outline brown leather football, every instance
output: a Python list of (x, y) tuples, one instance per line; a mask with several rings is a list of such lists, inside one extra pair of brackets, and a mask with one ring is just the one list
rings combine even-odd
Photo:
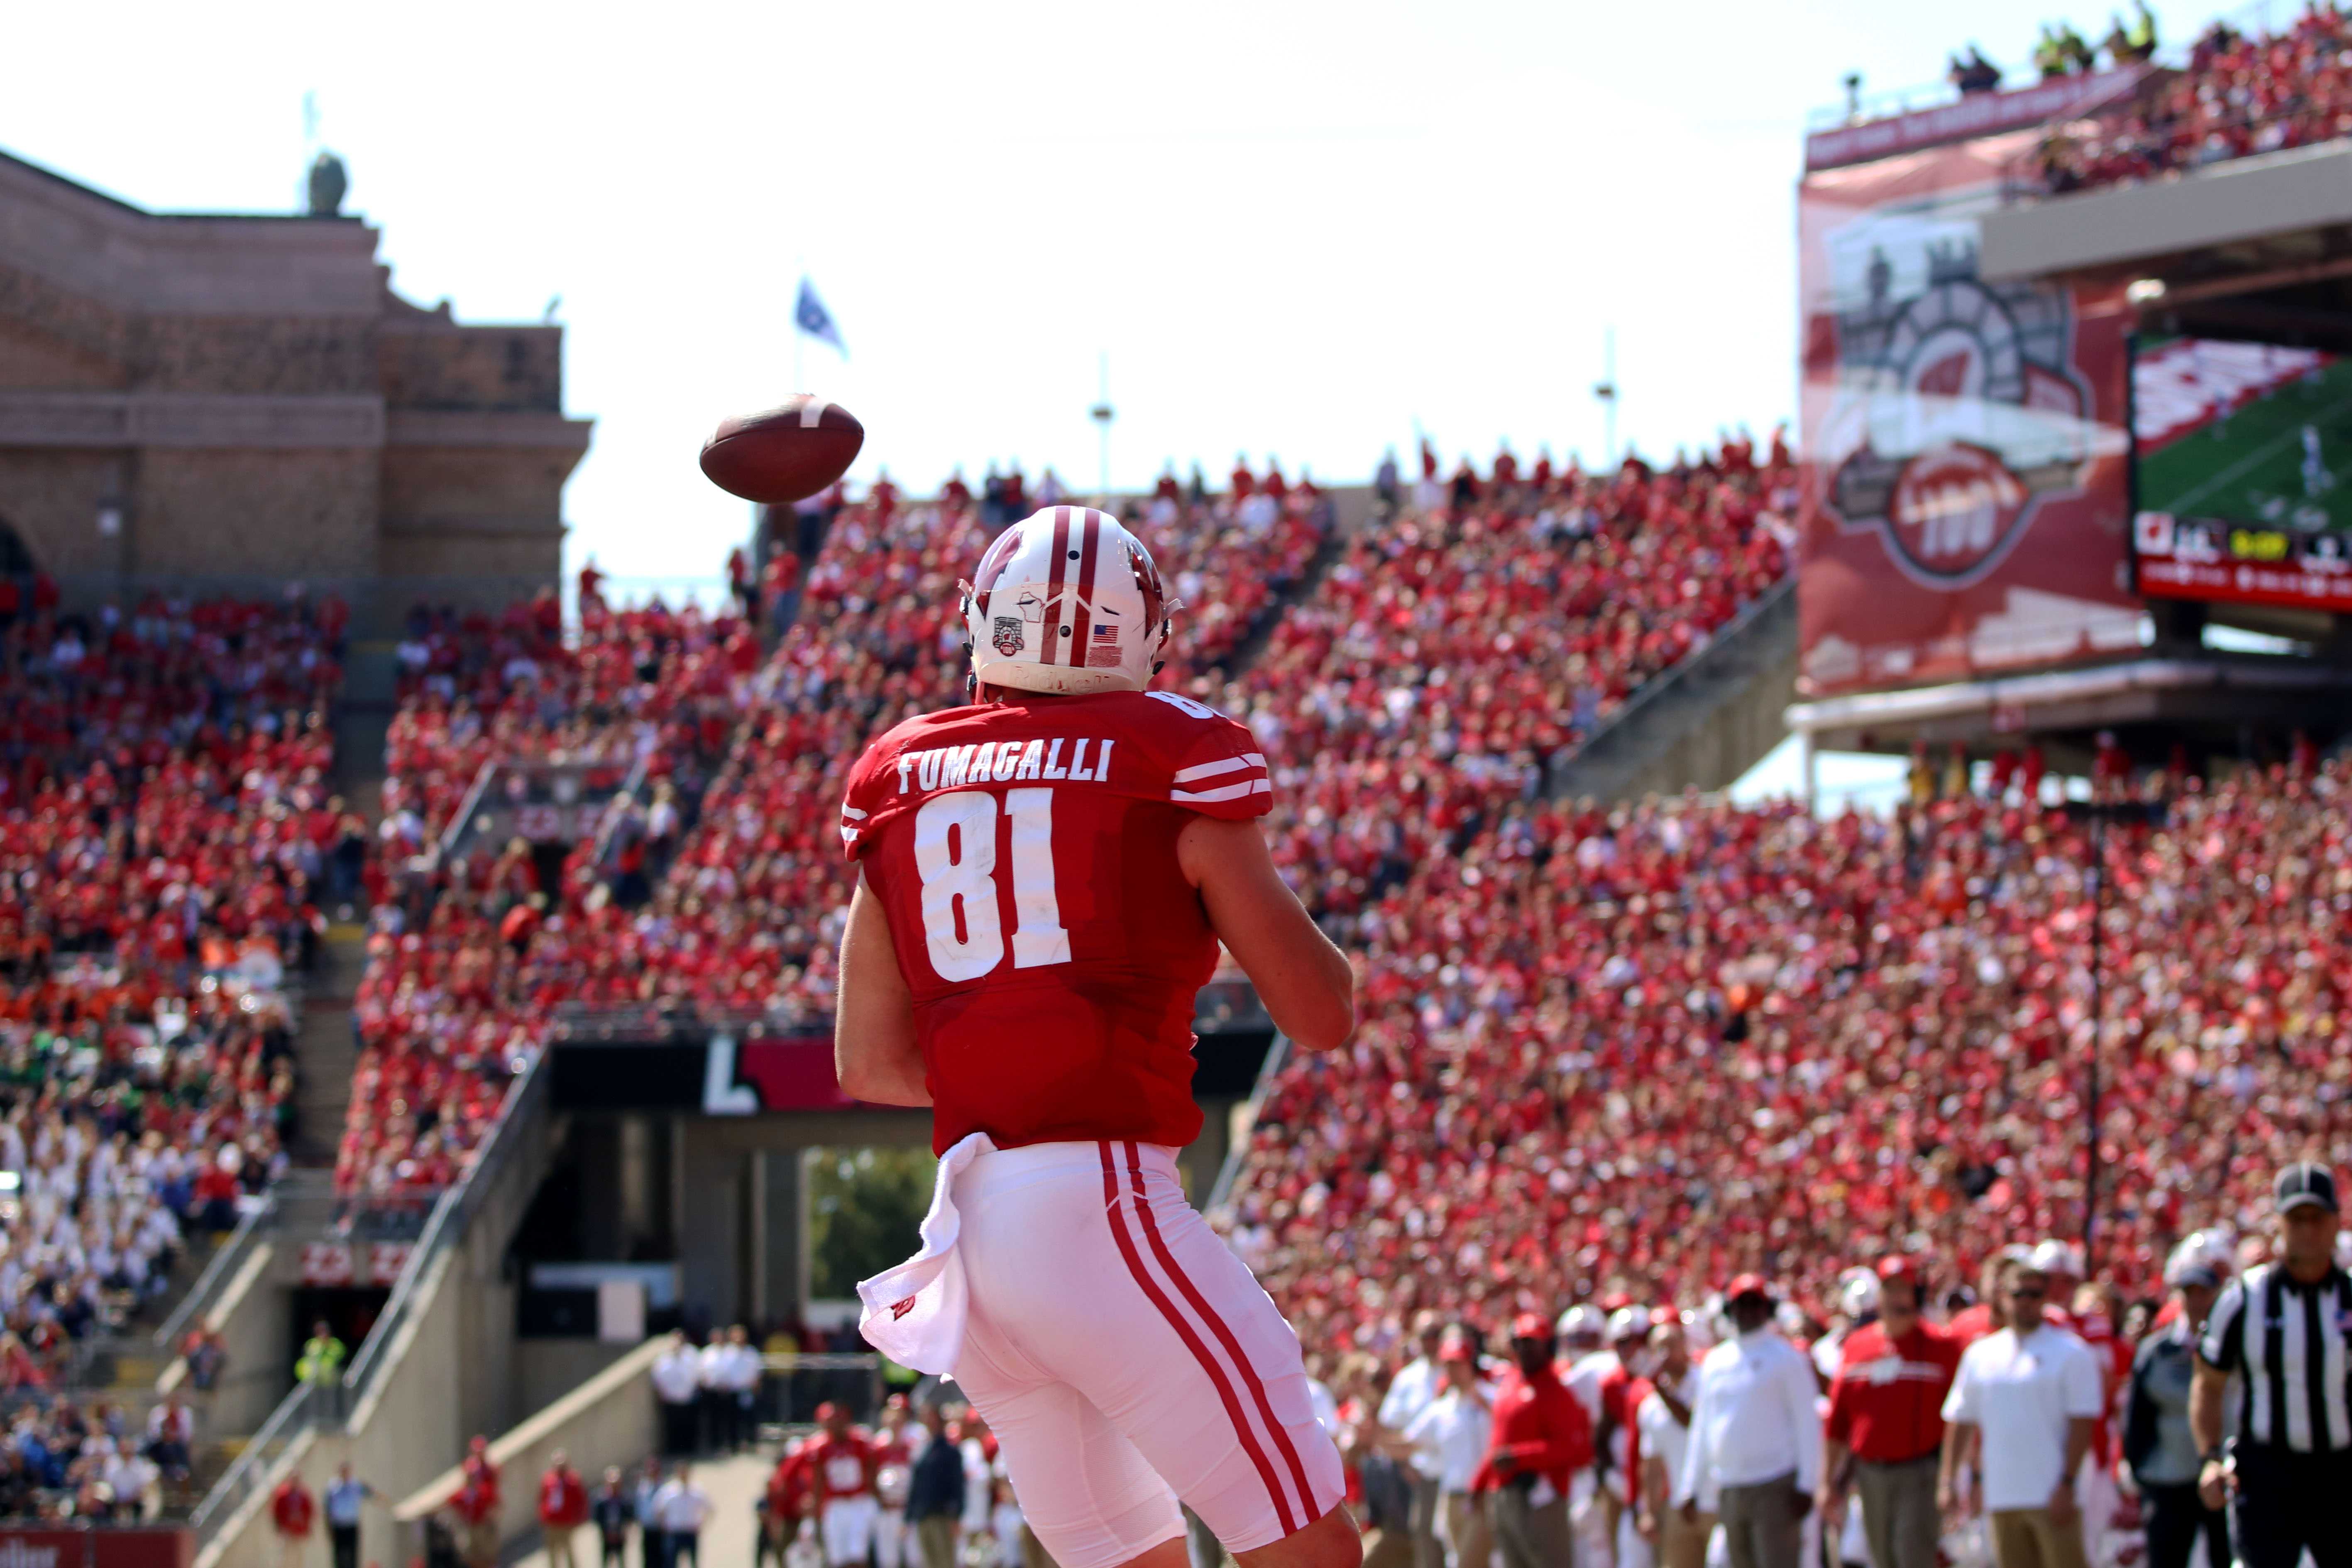
[(817, 494), (839, 479), (861, 450), (865, 434), (860, 421), (838, 405), (806, 393), (797, 394), (775, 409), (724, 421), (700, 451), (700, 467), (711, 483), (743, 499), (768, 505), (789, 504)]

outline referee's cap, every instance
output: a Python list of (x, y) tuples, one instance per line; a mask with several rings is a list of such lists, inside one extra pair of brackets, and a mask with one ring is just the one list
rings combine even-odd
[(2310, 1205), (2321, 1206), (2332, 1214), (2339, 1211), (2335, 1179), (2326, 1167), (2313, 1162), (2300, 1162), (2282, 1169), (2277, 1179), (2274, 1197), (2277, 1212), (2283, 1215)]

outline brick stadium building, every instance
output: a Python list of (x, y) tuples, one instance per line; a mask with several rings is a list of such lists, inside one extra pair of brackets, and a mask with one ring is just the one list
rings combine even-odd
[(565, 417), (562, 396), (562, 329), (553, 325), (469, 326), (404, 300), (391, 289), (374, 227), (339, 213), (340, 169), (303, 215), (151, 214), (0, 153), (0, 572), (48, 571), (75, 599), (149, 582), (232, 588), (297, 579), (352, 593), (362, 610), (412, 599), (504, 601), (559, 579), (562, 486), (588, 446), (591, 422)]

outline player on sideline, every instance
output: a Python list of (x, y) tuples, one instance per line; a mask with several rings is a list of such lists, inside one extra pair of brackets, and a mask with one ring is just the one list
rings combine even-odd
[(1315, 1423), (1297, 1338), (1252, 1276), (1183, 1197), (1174, 1159), (1202, 1121), (1189, 1092), (1193, 1000), (1223, 944), (1251, 977), (1277, 1026), (1302, 1049), (1335, 1050), (1353, 1030), (1352, 973), (1276, 873), (1255, 820), (1271, 804), (1267, 764), (1245, 727), (1186, 697), (1145, 691), (1169, 638), (1173, 610), (1148, 551), (1107, 513), (1066, 505), (1039, 511), (995, 538), (964, 591), (974, 703), (905, 721), (869, 747), (850, 774), (841, 828), (859, 870), (841, 952), (835, 1059), (844, 1091), (869, 1103), (932, 1107), (940, 1177), (917, 1258), (860, 1288), (866, 1337), (901, 1364), (952, 1376), (997, 1435), (1026, 1521), (1059, 1568), (1186, 1568), (1181, 1496), (1244, 1568), (1356, 1568), (1361, 1556), (1335, 1446)]

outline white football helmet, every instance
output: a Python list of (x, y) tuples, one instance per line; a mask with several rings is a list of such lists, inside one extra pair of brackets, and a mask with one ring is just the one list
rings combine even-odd
[(1168, 596), (1149, 551), (1118, 520), (1102, 511), (1073, 505), (1045, 507), (1005, 530), (989, 546), (972, 580), (961, 585), (974, 678), (980, 684), (1034, 692), (1069, 694), (1145, 689), (1157, 667), (1179, 604)]

